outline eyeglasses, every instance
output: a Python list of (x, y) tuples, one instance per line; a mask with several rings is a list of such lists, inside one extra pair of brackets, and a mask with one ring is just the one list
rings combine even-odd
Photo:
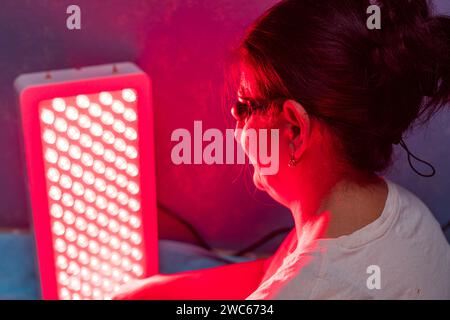
[(285, 100), (285, 98), (267, 99), (257, 99), (241, 97), (238, 97), (237, 101), (231, 111), (236, 120), (241, 121), (245, 120), (253, 114), (257, 112), (264, 112), (268, 110), (275, 102), (279, 102)]

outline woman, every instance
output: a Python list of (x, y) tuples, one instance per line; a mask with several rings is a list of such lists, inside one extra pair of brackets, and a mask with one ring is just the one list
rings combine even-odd
[[(431, 16), (426, 0), (333, 1), (329, 0), (286, 0), (269, 9), (250, 29), (241, 45), (240, 82), (237, 105), (231, 110), (241, 134), (235, 137), (241, 142), (248, 156), (254, 160), (254, 184), (291, 210), (296, 226), (272, 258), (173, 275), (158, 275), (137, 283), (116, 298), (141, 299), (172, 299), (363, 299), (370, 298), (393, 299), (450, 299), (450, 248), (439, 226), (426, 206), (415, 196), (403, 188), (377, 175), (391, 164), (392, 144), (400, 144), (407, 150), (402, 137), (413, 124), (425, 121), (450, 100), (450, 24), (448, 18)], [(275, 175), (262, 175), (257, 157), (248, 147), (247, 129), (279, 129), (279, 172)], [(381, 8), (381, 29), (369, 29), (367, 25), (367, 8), (374, 3)]]

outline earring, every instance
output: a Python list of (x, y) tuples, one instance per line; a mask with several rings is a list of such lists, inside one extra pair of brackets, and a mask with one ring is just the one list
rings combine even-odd
[(291, 157), (288, 164), (288, 167), (292, 168), (296, 166), (297, 164), (297, 160), (295, 158), (294, 146), (293, 143), (290, 143), (291, 153)]

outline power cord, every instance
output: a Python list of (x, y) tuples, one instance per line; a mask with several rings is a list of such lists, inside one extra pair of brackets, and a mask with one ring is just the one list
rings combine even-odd
[[(157, 207), (178, 221), (188, 229), (193, 235), (198, 242), (200, 246), (204, 248), (209, 251), (214, 251), (214, 249), (208, 244), (191, 223), (190, 223), (165, 205), (158, 201)], [(238, 251), (231, 255), (236, 256), (242, 256), (260, 247), (277, 236), (282, 234), (287, 233), (293, 229), (285, 227), (273, 231), (268, 234), (252, 244)]]

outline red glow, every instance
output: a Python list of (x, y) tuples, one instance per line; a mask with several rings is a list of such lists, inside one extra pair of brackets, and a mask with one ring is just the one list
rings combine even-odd
[(71, 82), (31, 87), (21, 92), (21, 102), (25, 145), (43, 298), (48, 299), (106, 299), (123, 284), (131, 280), (145, 277), (157, 272), (156, 214), (153, 163), (153, 138), (148, 78), (142, 74), (117, 75), (99, 79), (87, 79)]

